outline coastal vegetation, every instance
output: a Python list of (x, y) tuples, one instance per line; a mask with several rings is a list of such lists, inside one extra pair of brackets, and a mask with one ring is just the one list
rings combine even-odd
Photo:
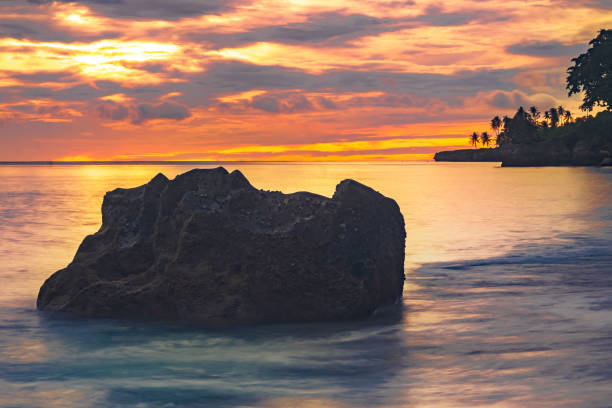
[[(548, 109), (543, 115), (536, 107), (531, 107), (527, 111), (521, 106), (512, 117), (506, 116), (502, 118), (495, 116), (491, 121), (490, 125), (495, 134), (495, 146), (500, 147), (511, 145), (527, 145), (543, 143), (561, 143), (571, 150), (581, 140), (587, 142), (593, 148), (605, 148), (612, 145), (612, 110), (601, 111), (594, 116), (590, 115), (574, 118), (571, 112), (561, 106)], [(484, 147), (489, 147), (492, 143), (491, 138), (487, 132), (478, 133), (474, 131), (468, 141), (476, 148), (480, 144)]]
[[(527, 145), (543, 143), (561, 143), (571, 150), (580, 141), (584, 141), (593, 149), (605, 149), (612, 144), (612, 30), (601, 30), (596, 38), (588, 42), (592, 47), (586, 52), (572, 59), (573, 65), (567, 69), (566, 87), (569, 96), (583, 92), (583, 103), (579, 108), (590, 113), (585, 116), (574, 118), (572, 112), (562, 106), (553, 107), (541, 112), (535, 105), (526, 109), (521, 105), (513, 116), (496, 116), (490, 120), (490, 126), (495, 134), (495, 146), (502, 147), (508, 145)], [(470, 144), (477, 148), (479, 142), (484, 147), (491, 145), (491, 139), (487, 132), (478, 133), (474, 132), (469, 138)], [(590, 114), (596, 106), (606, 109), (594, 115)]]
[(567, 69), (568, 75), (566, 80), (567, 84), (566, 88), (569, 96), (583, 92), (583, 103), (580, 108), (587, 111), (591, 111), (594, 106), (600, 106), (606, 108), (608, 111), (612, 109), (612, 30), (601, 30), (598, 36), (589, 42), (592, 47), (586, 52), (571, 60), (575, 64)]

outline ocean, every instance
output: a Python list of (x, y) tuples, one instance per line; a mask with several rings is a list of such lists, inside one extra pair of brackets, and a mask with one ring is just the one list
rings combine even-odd
[(198, 328), (167, 324), (47, 317), (34, 308), (38, 289), (49, 275), (69, 264), (83, 238), (99, 229), (101, 221), (100, 207), (104, 193), (115, 188), (139, 186), (161, 172), (170, 178), (193, 168), (211, 168), (219, 164), (140, 165), (0, 165), (0, 407), (288, 407), (303, 408), (380, 407), (444, 408), (449, 407), (551, 407), (612, 408), (612, 168), (501, 168), (497, 163), (226, 163), (224, 168), (241, 170), (255, 187), (286, 192), (305, 191), (331, 196), (338, 181), (351, 177), (398, 201), (406, 223), (406, 279), (401, 310), (381, 309), (365, 320), (330, 323), (286, 324), (216, 328)]

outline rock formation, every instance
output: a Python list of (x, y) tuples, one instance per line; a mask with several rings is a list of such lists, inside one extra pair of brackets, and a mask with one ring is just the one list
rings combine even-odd
[(193, 170), (169, 180), (160, 173), (144, 186), (128, 189), (117, 189), (106, 194), (102, 206), (102, 225), (99, 231), (85, 238), (71, 263), (51, 276), (40, 289), (36, 306), (42, 311), (69, 313), (82, 316), (176, 321), (200, 324), (214, 324), (348, 319), (369, 315), (379, 306), (393, 303), (402, 295), (405, 234), (403, 218), (395, 201), (353, 180), (342, 180), (331, 199), (306, 192), (289, 194), (258, 190), (237, 170), (230, 173), (221, 167), (211, 170)]

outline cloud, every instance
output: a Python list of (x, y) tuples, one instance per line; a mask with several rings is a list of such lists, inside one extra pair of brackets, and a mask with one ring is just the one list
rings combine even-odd
[[(0, 16), (0, 38), (6, 37), (18, 39), (48, 42), (59, 42), (64, 43), (87, 42), (121, 37), (122, 33), (110, 27), (102, 25), (87, 24), (79, 26), (58, 18), (58, 12), (64, 11), (54, 3), (49, 2), (49, 4), (43, 4), (36, 7), (29, 5), (25, 12), (19, 13), (7, 13)], [(10, 0), (1, 0), (0, 3), (3, 7), (6, 3), (17, 3)], [(5, 11), (9, 8), (2, 7)], [(61, 6), (66, 7), (66, 3)]]
[(316, 103), (324, 109), (333, 110), (338, 108), (337, 104), (335, 102), (328, 98), (323, 96), (320, 96), (316, 98)]
[(97, 106), (95, 107), (96, 111), (101, 118), (106, 119), (117, 121), (123, 120), (127, 118), (129, 114), (129, 109), (122, 105), (112, 101), (105, 101)]
[(33, 102), (27, 101), (19, 102), (12, 104), (0, 104), (0, 118), (3, 122), (24, 123), (26, 122), (30, 124), (37, 122), (59, 123), (61, 122), (68, 123), (73, 121), (73, 119), (79, 118), (84, 116), (81, 111), (84, 104), (74, 103), (63, 103), (52, 100), (38, 100)]
[[(465, 25), (475, 21), (481, 22), (501, 21), (508, 18), (495, 11), (487, 10), (482, 10), (475, 14), (472, 10), (450, 13), (437, 6), (428, 6), (422, 14), (416, 16), (386, 17), (378, 17), (356, 13), (347, 14), (341, 11), (317, 13), (308, 15), (305, 21), (284, 24), (263, 26), (235, 33), (216, 33), (208, 28), (204, 31), (195, 31), (185, 34), (185, 38), (192, 41), (205, 42), (216, 48), (233, 48), (261, 42), (267, 42), (283, 44), (301, 45), (323, 44), (329, 46), (336, 46), (345, 45), (359, 38), (427, 26), (456, 26)], [(412, 6), (412, 1), (407, 3)]]
[(278, 99), (274, 97), (270, 96), (261, 96), (253, 99), (250, 105), (255, 108), (263, 110), (267, 112), (274, 113), (278, 113), (280, 109), (280, 104)]
[(306, 17), (306, 21), (282, 24), (269, 25), (232, 33), (216, 33), (208, 28), (204, 30), (196, 30), (185, 34), (185, 38), (191, 41), (208, 43), (214, 48), (230, 48), (239, 47), (260, 42), (267, 42), (283, 44), (313, 44), (340, 45), (361, 37), (375, 35), (385, 32), (397, 30), (396, 22), (388, 18), (379, 18), (361, 14), (344, 14), (339, 12), (314, 13)]
[[(510, 92), (517, 86), (513, 80), (519, 70), (472, 71), (460, 72), (455, 75), (400, 73), (377, 71), (334, 70), (316, 74), (275, 66), (264, 66), (232, 61), (219, 61), (209, 65), (207, 71), (182, 74), (179, 82), (164, 82), (157, 84), (133, 84), (125, 85), (108, 79), (70, 85), (79, 78), (69, 74), (51, 73), (23, 74), (15, 77), (27, 82), (27, 86), (5, 87), (0, 95), (0, 102), (12, 102), (31, 99), (48, 99), (70, 102), (84, 102), (96, 107), (101, 99), (109, 95), (124, 94), (130, 102), (130, 118), (135, 123), (142, 123), (153, 118), (182, 119), (189, 117), (189, 109), (216, 107), (222, 110), (238, 113), (251, 109), (272, 113), (291, 113), (340, 109), (348, 106), (357, 107), (383, 107), (418, 106), (432, 99), (443, 100), (450, 105), (459, 105), (464, 98), (493, 89)], [(253, 90), (264, 90), (261, 94), (241, 104), (219, 104), (219, 97), (246, 92)], [(122, 114), (106, 104), (97, 115), (109, 120)], [(176, 94), (169, 106), (160, 107), (158, 103), (150, 103), (172, 93)], [(339, 100), (336, 95), (364, 94), (368, 92), (379, 92), (381, 96), (358, 96), (352, 99)], [(48, 81), (54, 86), (42, 86)]]
[(307, 73), (292, 69), (275, 66), (264, 66), (232, 61), (211, 64), (205, 73), (195, 75), (191, 85), (192, 92), (209, 92), (237, 93), (255, 89), (281, 90), (286, 89), (303, 89), (309, 91), (332, 91), (347, 92), (392, 91), (399, 94), (408, 93), (415, 95), (439, 97), (444, 96), (450, 97), (475, 94), (480, 91), (494, 89), (511, 90), (516, 86), (510, 81), (519, 70), (486, 70), (459, 72), (453, 75), (387, 72), (374, 70), (370, 71), (336, 70), (315, 74)]
[(292, 113), (310, 111), (316, 110), (315, 106), (308, 97), (298, 94), (294, 94), (283, 97), (281, 96), (267, 95), (255, 96), (250, 103), (251, 107), (274, 113)]
[(423, 15), (419, 16), (418, 21), (429, 23), (435, 26), (447, 26), (464, 25), (477, 18), (477, 16), (473, 13), (447, 13), (439, 6), (432, 5), (427, 7)]
[(414, 19), (415, 22), (426, 23), (426, 25), (442, 27), (451, 26), (460, 26), (475, 22), (493, 23), (508, 20), (510, 16), (494, 10), (487, 9), (475, 10), (467, 8), (462, 10), (448, 12), (438, 5), (431, 5), (426, 7), (425, 12)]
[(399, 1), (393, 1), (384, 3), (380, 3), (380, 7), (391, 8), (401, 8), (409, 6), (413, 6), (416, 5), (416, 2), (412, 0), (403, 0)]
[(608, 10), (612, 9), (612, 3), (608, 0), (586, 0), (586, 4), (591, 7), (604, 9)]
[(504, 109), (516, 109), (520, 106), (526, 107), (535, 106), (541, 108), (547, 108), (558, 104), (556, 99), (551, 95), (540, 93), (530, 95), (518, 90), (510, 92), (498, 90), (481, 95), (482, 98), (489, 106)]
[(522, 55), (546, 57), (558, 57), (575, 56), (585, 51), (587, 47), (586, 44), (565, 45), (557, 41), (539, 42), (532, 42), (518, 43), (506, 47), (506, 51), (511, 54)]
[(10, 22), (0, 21), (0, 34), (4, 37), (9, 37), (16, 38), (20, 39), (26, 37), (32, 37), (36, 31), (29, 27), (23, 24)]
[[(216, 13), (232, 10), (236, 5), (250, 3), (250, 1), (232, 0), (121, 0), (59, 0), (61, 3), (79, 3), (87, 6), (106, 16), (122, 19), (136, 18), (140, 19), (163, 20), (175, 20), (183, 18)], [(27, 0), (29, 3), (41, 5), (52, 3), (58, 0)]]
[(150, 120), (159, 119), (163, 119), (180, 121), (191, 116), (189, 109), (185, 106), (174, 102), (163, 102), (155, 104), (145, 103), (141, 103), (125, 105), (111, 100), (107, 100), (95, 105), (95, 111), (100, 118), (115, 121), (122, 121), (129, 118), (132, 124), (142, 124)]
[(247, 111), (251, 109), (259, 110), (271, 113), (283, 113), (287, 114), (294, 113), (318, 111), (333, 109), (337, 109), (337, 105), (330, 99), (324, 96), (314, 95), (307, 95), (297, 92), (267, 92), (250, 97), (251, 98), (236, 99), (232, 102), (224, 101), (215, 106), (222, 111), (237, 113)]
[(140, 123), (154, 119), (161, 119), (184, 120), (192, 115), (186, 106), (175, 103), (167, 102), (162, 103), (153, 105), (151, 104), (138, 104), (136, 107), (136, 115), (133, 119), (133, 123)]
[(394, 108), (401, 107), (424, 106), (426, 102), (423, 97), (418, 99), (408, 94), (402, 94), (382, 93), (371, 96), (364, 96), (358, 95), (349, 99), (343, 106), (362, 107), (390, 107)]
[(26, 82), (32, 84), (37, 84), (49, 82), (60, 83), (68, 83), (73, 82), (78, 80), (73, 73), (69, 72), (40, 72), (38, 73), (13, 73), (12, 76), (17, 79), (21, 81)]
[[(575, 109), (565, 98), (564, 79), (569, 58), (533, 58), (577, 55), (609, 18), (601, 8), (610, 3), (603, 0), (532, 2), (517, 8), (512, 2), (475, 1), (457, 2), (375, 0), (343, 2), (264, 0), (56, 0), (0, 0), (0, 66), (0, 120), (15, 121), (16, 127), (2, 130), (18, 141), (26, 134), (33, 140), (49, 128), (59, 128), (53, 138), (85, 131), (106, 135), (95, 147), (116, 153), (152, 148), (151, 134), (172, 134), (170, 142), (157, 148), (162, 152), (170, 146), (188, 150), (214, 143), (233, 145), (293, 143), (297, 140), (361, 140), (397, 132), (408, 135), (407, 126), (423, 135), (446, 131), (444, 123), (478, 123), (491, 114), (514, 111), (519, 105), (546, 107), (561, 103)], [(90, 152), (91, 142), (80, 152), (62, 152), (62, 156)], [(278, 117), (291, 114), (287, 121)], [(215, 138), (194, 137), (209, 134)]]
[(263, 41), (268, 41), (280, 39), (290, 43), (314, 42), (315, 43), (328, 41), (331, 39), (342, 37), (352, 37), (358, 34), (363, 35), (375, 32), (380, 32), (382, 26), (389, 23), (389, 20), (372, 17), (366, 15), (356, 14), (344, 15), (337, 13), (327, 13), (313, 16), (306, 22), (264, 28), (261, 32)]
[(65, 89), (57, 90), (47, 87), (25, 87), (19, 88), (21, 96), (29, 98), (51, 98), (62, 101), (85, 101), (96, 97), (103, 96), (104, 92), (100, 89), (95, 87), (90, 84), (78, 84), (80, 85), (71, 86)]
[(235, 36), (231, 41), (235, 44), (240, 44), (256, 42), (273, 42), (291, 44), (316, 43), (343, 43), (359, 37), (378, 34), (383, 32), (396, 30), (391, 19), (383, 19), (360, 14), (323, 13), (310, 16), (307, 21), (298, 23), (265, 27), (249, 31)]
[(35, 21), (22, 21), (18, 22), (4, 21), (0, 20), (0, 37), (8, 37), (18, 39), (25, 39), (48, 42), (60, 42), (65, 43), (86, 42), (120, 37), (120, 32), (108, 30), (93, 34), (80, 32), (73, 32), (64, 28), (54, 26), (48, 22)]

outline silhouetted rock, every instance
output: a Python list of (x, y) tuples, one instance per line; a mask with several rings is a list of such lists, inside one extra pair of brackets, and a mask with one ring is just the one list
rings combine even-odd
[(239, 171), (229, 173), (222, 167), (211, 170), (192, 170), (170, 181), (160, 173), (144, 186), (128, 189), (117, 189), (106, 194), (102, 207), (102, 226), (98, 232), (85, 238), (71, 263), (51, 276), (40, 289), (36, 306), (41, 310), (70, 313), (83, 316), (170, 320), (194, 323), (244, 323), (344, 319), (368, 315), (381, 305), (394, 303), (402, 294), (405, 233), (403, 218), (395, 201), (353, 180), (341, 181), (332, 199), (305, 192), (286, 194), (255, 189)]

